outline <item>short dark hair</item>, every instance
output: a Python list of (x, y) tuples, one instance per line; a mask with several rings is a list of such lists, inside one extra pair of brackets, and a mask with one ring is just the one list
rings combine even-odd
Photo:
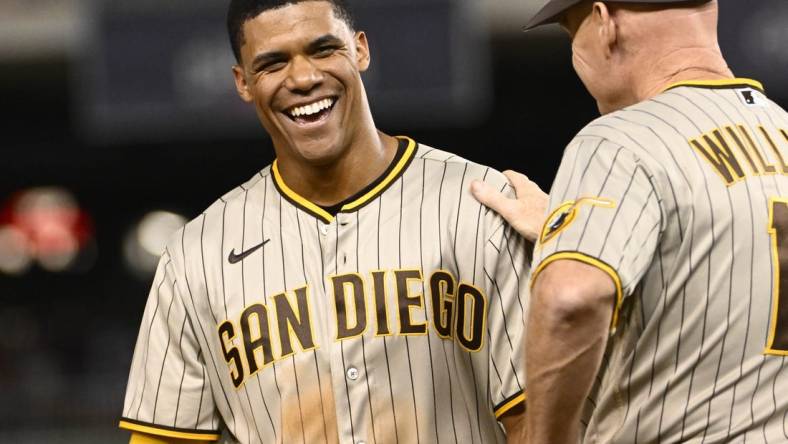
[(227, 17), (227, 27), (233, 52), (237, 61), (240, 63), (241, 59), (241, 48), (244, 44), (243, 25), (249, 20), (253, 19), (262, 13), (268, 10), (276, 9), (306, 1), (326, 1), (332, 5), (335, 17), (345, 22), (350, 29), (354, 30), (354, 21), (350, 10), (344, 0), (231, 0), (229, 5)]

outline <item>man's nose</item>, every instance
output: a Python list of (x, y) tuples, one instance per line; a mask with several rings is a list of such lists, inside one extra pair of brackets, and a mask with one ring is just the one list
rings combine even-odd
[(301, 56), (297, 56), (291, 60), (285, 85), (289, 90), (299, 92), (309, 92), (323, 81), (323, 73), (309, 58)]

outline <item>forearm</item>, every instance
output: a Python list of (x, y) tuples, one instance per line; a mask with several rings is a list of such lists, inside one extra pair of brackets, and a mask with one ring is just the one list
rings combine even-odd
[[(535, 285), (526, 334), (526, 386), (528, 390), (527, 429), (530, 444), (542, 444), (577, 443), (582, 410), (600, 365), (606, 344), (612, 315), (612, 298), (588, 298), (578, 293), (560, 294), (555, 291), (556, 287), (548, 285)], [(562, 280), (573, 280), (561, 275)], [(570, 284), (563, 289), (574, 288)]]
[(501, 420), (506, 431), (507, 444), (525, 444), (526, 442), (525, 411), (524, 410), (515, 414), (504, 416)]

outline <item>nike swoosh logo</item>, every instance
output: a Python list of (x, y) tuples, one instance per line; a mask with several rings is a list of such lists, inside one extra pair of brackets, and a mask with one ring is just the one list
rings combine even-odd
[(239, 254), (235, 254), (234, 248), (230, 253), (228, 257), (228, 262), (231, 264), (235, 264), (241, 261), (253, 253), (261, 248), (271, 240), (269, 238), (263, 242)]

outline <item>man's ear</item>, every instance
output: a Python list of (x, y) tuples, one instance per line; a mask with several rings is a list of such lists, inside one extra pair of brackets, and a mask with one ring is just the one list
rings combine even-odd
[(599, 37), (605, 49), (605, 56), (609, 58), (611, 56), (617, 41), (617, 30), (616, 23), (613, 16), (610, 12), (608, 5), (603, 2), (596, 1), (592, 7), (592, 19), (596, 22), (599, 33)]
[(237, 90), (238, 94), (243, 101), (248, 103), (253, 100), (253, 95), (250, 93), (249, 88), (243, 68), (239, 65), (234, 65), (232, 69)]
[(360, 31), (355, 33), (354, 39), (356, 51), (356, 55), (359, 71), (364, 72), (369, 68), (371, 62), (371, 58), (369, 49), (369, 45), (365, 33), (362, 31)]

